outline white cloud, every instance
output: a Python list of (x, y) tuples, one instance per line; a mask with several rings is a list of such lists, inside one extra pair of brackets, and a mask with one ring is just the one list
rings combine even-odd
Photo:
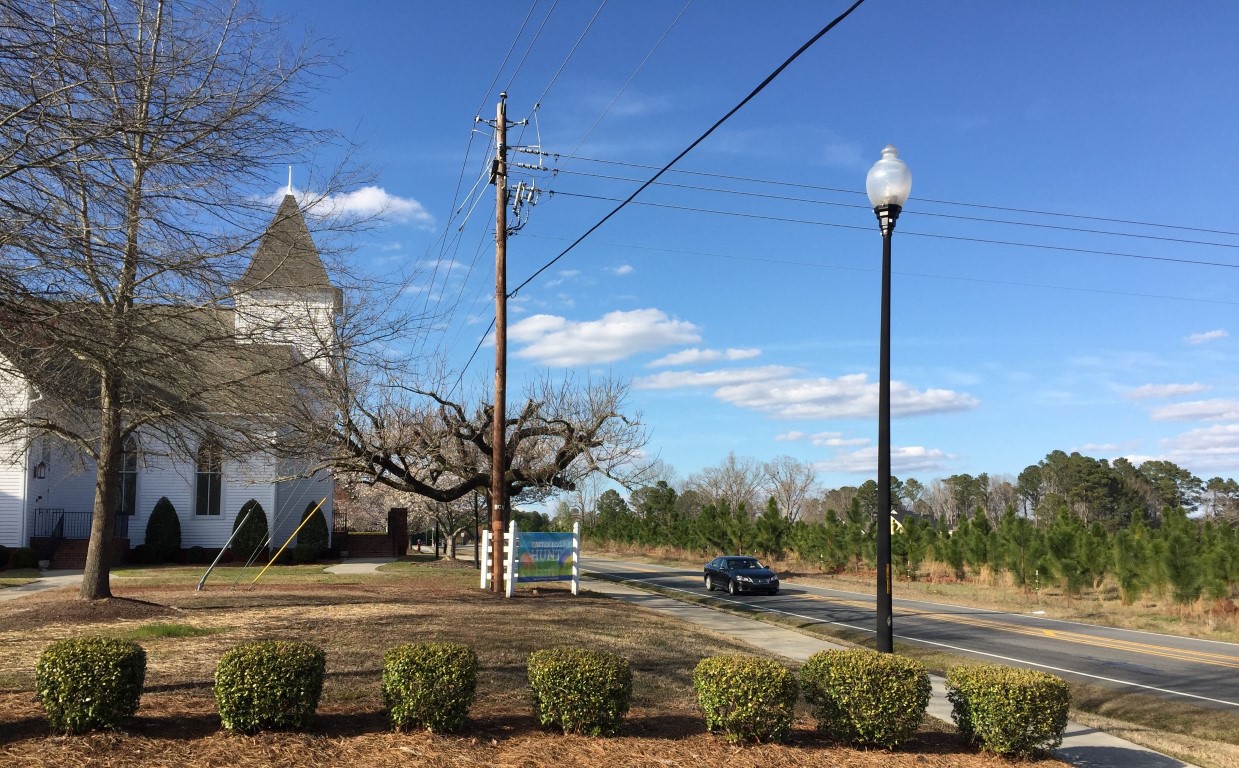
[[(894, 474), (920, 473), (945, 469), (947, 463), (957, 457), (937, 449), (932, 449), (920, 446), (891, 446), (891, 467)], [(813, 464), (817, 469), (825, 471), (856, 473), (875, 473), (877, 466), (877, 446), (872, 446)]]
[(1186, 337), (1185, 340), (1188, 344), (1197, 345), (1216, 340), (1228, 337), (1228, 332), (1223, 329), (1217, 329), (1211, 331), (1193, 334)]
[(1124, 393), (1127, 398), (1134, 399), (1143, 399), (1164, 398), (1197, 393), (1207, 390), (1208, 386), (1198, 383), (1189, 384), (1147, 384), (1129, 390)]
[[(433, 229), (435, 222), (433, 217), (417, 200), (390, 194), (381, 187), (367, 186), (350, 192), (321, 197), (311, 192), (293, 189), (293, 193), (301, 205), (307, 207), (307, 212), (314, 216), (325, 217), (348, 215), (377, 218), (397, 223), (412, 223), (423, 229)], [(277, 205), (288, 190), (281, 190), (270, 197), (269, 201)]]
[(789, 367), (772, 365), (752, 368), (727, 369), (703, 372), (681, 371), (670, 371), (639, 379), (634, 382), (636, 387), (642, 389), (671, 389), (697, 387), (718, 387), (785, 378), (795, 373), (795, 369)]
[(621, 311), (608, 313), (598, 320), (581, 322), (570, 321), (563, 317), (545, 314), (534, 315), (508, 327), (508, 339), (525, 346), (516, 353), (518, 357), (533, 359), (546, 365), (569, 366), (611, 362), (642, 352), (666, 346), (700, 341), (699, 329), (691, 323), (670, 318), (660, 310), (651, 308), (625, 312)]
[(630, 265), (625, 264), (611, 268), (607, 268), (606, 271), (613, 275), (620, 276), (628, 275), (634, 272), (634, 268)]
[[(777, 418), (809, 418), (824, 419), (873, 417), (877, 412), (878, 385), (869, 382), (865, 374), (852, 374), (833, 379), (823, 378), (803, 379), (761, 380), (720, 387), (715, 393), (716, 397), (732, 404), (765, 412)], [(916, 390), (901, 382), (891, 382), (891, 416), (909, 416), (966, 410), (976, 407), (980, 403), (973, 396), (945, 389)]]
[(863, 437), (848, 438), (839, 432), (823, 432), (812, 434), (794, 430), (775, 437), (776, 441), (798, 441), (807, 440), (815, 447), (851, 447), (867, 445), (871, 440)]
[(1167, 405), (1154, 410), (1151, 418), (1156, 421), (1232, 421), (1239, 420), (1239, 400), (1227, 399), (1212, 399)]
[(1239, 424), (1226, 424), (1191, 430), (1165, 442), (1168, 448), (1168, 455), (1171, 460), (1183, 466), (1190, 466), (1196, 472), (1203, 470), (1233, 473), (1239, 462)]
[(721, 360), (733, 361), (754, 358), (762, 353), (757, 349), (739, 349), (731, 348), (724, 350), (690, 348), (663, 357), (648, 364), (649, 367), (658, 367), (676, 365), (689, 365), (704, 362), (713, 362)]

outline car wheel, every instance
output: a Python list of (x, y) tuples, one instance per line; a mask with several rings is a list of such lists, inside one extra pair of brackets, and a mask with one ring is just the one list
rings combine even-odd
[(770, 591), (770, 595), (774, 596), (779, 594), (779, 588), (778, 590), (777, 588)]
[(729, 594), (734, 596), (738, 594), (739, 590), (735, 580), (728, 580), (727, 590)]
[(706, 590), (712, 592), (715, 588), (711, 575), (707, 574), (704, 578), (704, 583)]

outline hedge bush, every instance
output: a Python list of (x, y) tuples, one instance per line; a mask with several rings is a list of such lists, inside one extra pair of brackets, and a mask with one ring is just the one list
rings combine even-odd
[(8, 564), (10, 569), (36, 569), (38, 566), (38, 557), (33, 549), (26, 547), (13, 548), (9, 552), (9, 562)]
[(327, 552), (329, 545), (329, 533), (324, 514), (318, 503), (311, 503), (306, 507), (300, 520), (305, 524), (298, 533), (296, 548), (299, 550), (303, 549), (312, 556), (307, 560), (301, 562), (311, 562), (317, 559)]
[(592, 735), (614, 735), (629, 708), (632, 690), (632, 675), (628, 660), (608, 652), (575, 648), (539, 649), (530, 654), (527, 667), (535, 716), (542, 725), (560, 727), (566, 733), (580, 733)]
[(4, 545), (0, 545), (0, 570), (7, 568), (9, 557), (9, 548)]
[(257, 500), (251, 499), (244, 504), (239, 511), (233, 525), (233, 532), (237, 531), (243, 519), (245, 523), (233, 539), (229, 549), (239, 558), (245, 560), (250, 558), (267, 546), (270, 537), (267, 517), (261, 505)]
[(917, 730), (924, 716), (931, 694), (931, 686), (926, 666), (915, 660), (868, 650), (821, 651), (808, 659), (801, 669), (800, 680), (805, 699), (811, 706), (820, 731), (839, 741), (860, 746), (878, 746), (891, 749), (908, 740)]
[(181, 549), (181, 525), (174, 506), (167, 497), (161, 497), (155, 505), (147, 522), (144, 542), (147, 549), (147, 556), (153, 563), (162, 563), (174, 559)]
[(693, 683), (698, 705), (703, 712), (708, 731), (723, 730), (731, 741), (781, 741), (790, 736), (798, 693), (798, 687), (794, 674), (782, 665), (771, 659), (749, 656), (716, 656), (702, 659), (694, 669)]
[(206, 550), (200, 546), (196, 545), (188, 548), (185, 553), (184, 559), (187, 564), (203, 564), (208, 562)]
[(470, 646), (461, 643), (428, 642), (403, 644), (385, 652), (382, 679), (382, 691), (384, 702), (395, 730), (425, 729), (437, 733), (455, 732), (462, 728), (475, 695), (478, 663), (476, 654)]
[(1061, 743), (1071, 701), (1069, 688), (1063, 679), (1047, 673), (995, 665), (969, 665), (949, 669), (946, 679), (949, 699), (953, 705), (952, 716), (961, 734), (968, 740), (998, 754), (1027, 757), (1039, 750), (1050, 750)]
[(36, 665), (36, 696), (44, 707), (52, 729), (67, 734), (78, 734), (92, 730), (116, 728), (121, 722), (135, 713), (139, 705), (146, 669), (146, 655), (142, 647), (132, 641), (98, 637), (66, 639), (49, 645), (41, 654)]
[(222, 656), (215, 673), (215, 695), (218, 709), (224, 728), (249, 735), (262, 730), (303, 730), (308, 727), (321, 695), (325, 671), (325, 655), (322, 649), (308, 643), (293, 641), (259, 641), (233, 647)]

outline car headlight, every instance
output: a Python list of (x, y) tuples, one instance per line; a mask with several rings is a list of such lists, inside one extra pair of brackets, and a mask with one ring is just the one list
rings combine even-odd
[(752, 583), (753, 579), (751, 577), (743, 575), (737, 575), (736, 578), (737, 580), (749, 583)]
[(772, 575), (771, 579), (769, 579), (773, 582), (775, 582), (779, 581), (779, 579), (777, 575)]

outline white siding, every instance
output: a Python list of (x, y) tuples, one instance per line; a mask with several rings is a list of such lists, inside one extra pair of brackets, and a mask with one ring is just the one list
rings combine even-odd
[[(10, 547), (25, 546), (28, 542), (25, 523), (26, 509), (27, 454), (21, 438), (0, 442), (0, 544)], [(24, 413), (29, 406), (28, 389), (24, 381), (4, 371), (0, 371), (0, 413), (15, 415)]]

